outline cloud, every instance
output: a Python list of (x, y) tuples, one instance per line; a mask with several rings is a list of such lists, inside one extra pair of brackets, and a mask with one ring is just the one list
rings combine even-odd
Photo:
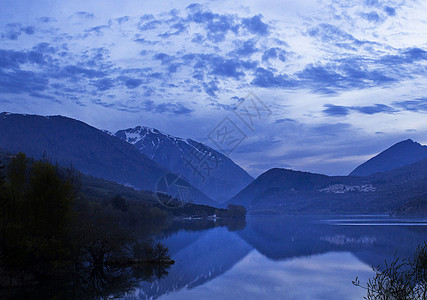
[(415, 47), (413, 48), (408, 48), (400, 50), (398, 54), (390, 54), (382, 56), (378, 59), (378, 63), (389, 67), (391, 71), (395, 70), (400, 73), (401, 76), (410, 77), (417, 73), (425, 74), (425, 70), (423, 68), (419, 71), (417, 71), (418, 66), (417, 62), (427, 61), (427, 52), (421, 48)]
[(216, 93), (219, 91), (218, 82), (219, 81), (211, 80), (213, 81), (203, 83), (203, 87), (206, 93), (211, 96), (214, 97), (216, 97)]
[(399, 80), (393, 76), (399, 76), (402, 78), (403, 73), (396, 74), (392, 71), (383, 70), (381, 71), (373, 68), (374, 62), (355, 57), (356, 58), (343, 59), (330, 62), (325, 65), (308, 65), (301, 71), (295, 74), (299, 79), (298, 86), (310, 88), (313, 92), (323, 94), (335, 93), (341, 91), (352, 89), (361, 89), (376, 86), (380, 86), (392, 83)]
[(235, 58), (226, 58), (218, 55), (212, 54), (201, 54), (193, 53), (191, 54), (187, 54), (182, 57), (183, 63), (184, 65), (188, 65), (189, 63), (193, 63), (193, 78), (200, 80), (204, 80), (204, 74), (213, 75), (222, 77), (227, 78), (233, 78), (237, 81), (245, 75), (244, 70), (248, 70), (253, 69), (256, 65), (255, 63)]
[(387, 14), (389, 16), (394, 16), (396, 15), (396, 11), (395, 8), (388, 6), (387, 5), (384, 9), (384, 10)]
[(237, 80), (245, 74), (240, 70), (242, 66), (241, 62), (239, 60), (231, 59), (225, 59), (221, 57), (213, 57), (212, 61), (211, 62), (211, 69), (210, 74), (218, 75), (224, 77), (231, 77), (236, 79)]
[(378, 12), (372, 11), (368, 13), (361, 13), (361, 17), (371, 22), (378, 23), (384, 20), (379, 16)]
[(4, 38), (11, 40), (18, 40), (19, 36), (21, 36), (21, 34), (32, 35), (35, 33), (35, 28), (32, 26), (24, 26), (19, 23), (10, 23), (5, 25), (6, 32), (2, 33), (1, 32), (1, 37)]
[(353, 130), (352, 125), (348, 123), (326, 123), (324, 124), (316, 125), (312, 127), (312, 131), (316, 134), (320, 134), (320, 136), (328, 136), (328, 135), (332, 136), (336, 136), (341, 134), (342, 133), (346, 133)]
[(378, 0), (365, 0), (365, 5), (368, 6), (372, 6), (377, 7), (379, 4)]
[(233, 55), (239, 57), (245, 57), (250, 56), (258, 51), (256, 47), (256, 41), (252, 39), (251, 40), (243, 41), (234, 41), (235, 46), (236, 44), (236, 48), (234, 51), (230, 52), (230, 55)]
[(410, 48), (403, 52), (403, 54), (408, 60), (408, 62), (412, 62), (416, 61), (427, 60), (427, 53), (425, 50), (418, 48)]
[[(151, 41), (147, 40), (144, 38), (136, 38), (134, 41), (138, 43), (139, 43), (152, 46), (153, 45), (155, 45), (159, 43), (159, 41)], [(148, 51), (144, 50), (140, 52), (142, 53), (141, 54), (145, 53), (146, 52)]]
[(116, 21), (120, 24), (122, 24), (129, 21), (130, 17), (129, 19), (129, 16), (125, 16), (121, 17), (115, 18), (115, 22)]
[(365, 106), (339, 106), (331, 104), (324, 105), (325, 109), (323, 111), (326, 115), (335, 117), (340, 116), (345, 116), (350, 115), (351, 111), (355, 111), (363, 114), (370, 115), (381, 113), (394, 113), (399, 111), (387, 105), (381, 104), (377, 104)]
[(92, 83), (90, 83), (96, 87), (98, 91), (105, 91), (113, 88), (114, 86), (114, 80), (110, 78), (103, 78), (103, 79), (92, 81)]
[(309, 28), (307, 32), (308, 32), (309, 36), (318, 38), (319, 39), (324, 42), (340, 42), (349, 41), (353, 42), (357, 40), (352, 36), (352, 35), (333, 25), (325, 23), (322, 23), (314, 27)]
[[(110, 5), (103, 5), (94, 16), (91, 5), (81, 6), (79, 14), (62, 4), (48, 14), (41, 7), (29, 18), (22, 18), (25, 12), (21, 10), (15, 15), (5, 6), (2, 15), (6, 17), (0, 29), (2, 44), (0, 53), (0, 97), (27, 100), (26, 105), (8, 104), (9, 109), (28, 109), (37, 112), (55, 109), (49, 102), (60, 101), (59, 112), (76, 111), (96, 117), (89, 122), (102, 123), (100, 115), (91, 112), (106, 111), (102, 118), (111, 122), (113, 116), (123, 123), (143, 117), (148, 122), (183, 132), (186, 127), (193, 136), (203, 136), (201, 122), (212, 122), (225, 110), (232, 110), (250, 89), (271, 103), (273, 116), (249, 137), (248, 143), (261, 139), (262, 143), (242, 146), (239, 155), (259, 151), (244, 164), (260, 170), (271, 161), (265, 159), (294, 151), (286, 147), (290, 143), (299, 157), (289, 162), (293, 167), (312, 169), (311, 160), (327, 165), (319, 153), (346, 143), (353, 147), (364, 139), (350, 142), (350, 138), (371, 130), (359, 120), (372, 116), (378, 123), (378, 130), (389, 136), (392, 125), (408, 135), (407, 129), (422, 131), (422, 117), (427, 111), (425, 98), (407, 98), (401, 95), (422, 95), (426, 73), (427, 50), (419, 38), (423, 33), (422, 13), (426, 5), (420, 2), (380, 1), (344, 2), (335, 0), (327, 3), (320, 2), (312, 9), (304, 3), (296, 2), (282, 10), (273, 9), (261, 1), (244, 8), (238, 4), (213, 1), (190, 5), (185, 8), (180, 4), (171, 10), (159, 2), (145, 7), (143, 16), (124, 5), (113, 11)], [(323, 122), (344, 119), (353, 122), (353, 130), (343, 123), (331, 125)], [(280, 146), (276, 153), (266, 153), (262, 163), (258, 152)], [(301, 145), (309, 147), (320, 145), (311, 153), (300, 153)], [(299, 107), (312, 105), (310, 112), (301, 113)], [(400, 120), (408, 116), (415, 116), (408, 124)], [(271, 143), (262, 139), (268, 131), (270, 141), (283, 141)], [(337, 156), (351, 146), (330, 154)], [(160, 119), (160, 114), (179, 117)], [(398, 120), (396, 124), (389, 125), (392, 118)], [(33, 20), (34, 24), (22, 21)]]
[(77, 12), (70, 17), (76, 17), (86, 19), (92, 19), (94, 18), (94, 14), (92, 13), (87, 12), (83, 11), (78, 11), (80, 12)]
[(49, 54), (53, 54), (57, 51), (55, 47), (50, 44), (46, 42), (41, 42), (43, 43), (36, 44), (32, 49), (39, 52)]
[(296, 87), (298, 83), (285, 74), (280, 74), (276, 75), (270, 70), (265, 69), (260, 67), (255, 70), (255, 75), (254, 73), (255, 78), (252, 80), (251, 84), (255, 86), (267, 88), (270, 87), (283, 88)]
[(173, 36), (178, 35), (182, 33), (187, 31), (187, 25), (184, 20), (180, 19), (174, 23), (169, 27), (172, 29), (167, 31), (167, 32), (160, 34), (158, 35), (163, 38), (167, 38)]
[(11, 71), (5, 71), (0, 69), (0, 93), (32, 93), (45, 90), (48, 88), (49, 82), (48, 78), (46, 76), (30, 71), (15, 70)]
[(0, 49), (0, 68), (8, 69), (13, 68), (19, 68), (21, 65), (29, 63), (32, 64), (42, 65), (47, 63), (46, 61), (47, 57), (43, 53), (43, 52), (47, 53), (52, 50), (48, 47), (45, 47), (45, 45), (40, 44), (32, 48), (36, 50), (24, 51), (19, 51)]
[(203, 35), (199, 33), (195, 33), (195, 35), (194, 33), (191, 41), (195, 43), (202, 44), (205, 40), (204, 36)]
[(349, 114), (350, 113), (350, 109), (348, 107), (342, 106), (338, 106), (330, 104), (325, 104), (327, 105), (323, 106), (327, 108), (322, 111), (329, 116), (345, 116)]
[(48, 100), (53, 101), (51, 102), (61, 103), (62, 103), (62, 102), (56, 99), (56, 98), (49, 95), (43, 94), (37, 92), (33, 92), (33, 93), (28, 94), (32, 97)]
[(140, 31), (144, 31), (153, 30), (155, 29), (163, 23), (159, 20), (151, 20), (151, 19), (147, 21), (145, 18), (141, 18), (141, 20), (139, 24), (138, 23), (138, 28)]
[(380, 113), (393, 113), (397, 111), (393, 108), (389, 106), (382, 104), (374, 104), (376, 105), (368, 106), (355, 106), (350, 109), (352, 109), (357, 111), (361, 113), (370, 115)]
[(41, 17), (37, 19), (39, 22), (46, 23), (56, 22), (57, 20), (55, 18), (49, 17)]
[(375, 42), (363, 40), (359, 40), (352, 35), (337, 26), (331, 24), (325, 23), (321, 23), (308, 29), (307, 33), (309, 36), (314, 38), (333, 47), (338, 47), (347, 50), (353, 51), (357, 51), (362, 48), (366, 46), (371, 47), (379, 43)]
[(257, 35), (261, 36), (265, 36), (269, 34), (269, 26), (265, 23), (262, 22), (262, 15), (257, 15), (250, 18), (244, 18), (242, 21), (243, 27), (247, 29), (250, 32)]
[(85, 30), (84, 32), (85, 32), (82, 37), (85, 38), (86, 38), (91, 35), (101, 36), (103, 35), (105, 30), (111, 27), (109, 26), (111, 25), (98, 25)]
[(159, 53), (153, 56), (155, 57), (152, 57), (156, 60), (159, 60), (163, 65), (168, 63), (174, 59), (169, 55), (165, 53)]
[(20, 65), (27, 62), (28, 61), (28, 57), (26, 53), (25, 52), (9, 50), (0, 49), (0, 68), (16, 68)]
[(69, 65), (64, 67), (58, 75), (62, 77), (71, 77), (75, 79), (79, 76), (83, 76), (90, 79), (95, 78), (101, 78), (106, 76), (105, 72), (99, 70), (89, 69), (73, 65)]
[(336, 67), (330, 64), (328, 65), (309, 65), (305, 67), (302, 71), (297, 74), (299, 78), (305, 81), (315, 90), (320, 88), (333, 87), (341, 87), (344, 83), (345, 77), (340, 74), (336, 71)]
[(427, 112), (427, 98), (423, 97), (425, 98), (418, 98), (413, 100), (397, 101), (393, 102), (394, 105), (404, 110), (414, 112)]
[(186, 115), (190, 114), (193, 110), (187, 107), (180, 103), (164, 103), (156, 104), (152, 101), (151, 100), (147, 100), (142, 103), (143, 104), (141, 108), (142, 110), (157, 113), (168, 113), (178, 115)]
[(274, 124), (275, 123), (280, 123), (293, 122), (297, 122), (293, 119), (289, 118), (283, 118), (279, 119), (275, 120)]
[(285, 62), (287, 58), (288, 54), (287, 51), (277, 47), (273, 47), (275, 48), (271, 48), (265, 51), (264, 52), (262, 56), (262, 61), (268, 61), (271, 59), (278, 59), (283, 62)]
[(232, 32), (237, 33), (239, 28), (235, 16), (230, 15), (226, 14), (221, 14), (213, 13), (209, 10), (205, 10), (200, 4), (192, 4), (186, 7), (188, 13), (187, 18), (187, 22), (192, 22), (203, 25), (206, 32), (206, 38), (211, 41), (216, 43), (224, 41), (225, 37), (228, 32)]
[(118, 78), (120, 81), (123, 81), (127, 88), (132, 89), (134, 89), (141, 85), (143, 82), (143, 80), (138, 78), (131, 78), (123, 76), (122, 76)]

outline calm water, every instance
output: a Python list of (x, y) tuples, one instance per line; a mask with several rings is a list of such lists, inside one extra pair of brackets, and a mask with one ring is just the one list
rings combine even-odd
[(280, 216), (248, 216), (247, 225), (243, 230), (231, 231), (224, 227), (219, 227), (198, 231), (180, 231), (163, 239), (177, 263), (170, 268), (168, 277), (152, 282), (141, 282), (138, 287), (127, 299), (292, 299), (362, 299), (365, 294), (363, 290), (352, 285), (352, 281), (357, 275), (364, 284), (373, 275), (372, 267), (383, 263), (385, 259), (392, 259), (396, 251), (399, 257), (410, 257), (418, 245), (427, 239), (427, 220), (403, 219), (393, 219), (385, 217), (366, 217), (360, 216), (348, 217), (300, 218)]

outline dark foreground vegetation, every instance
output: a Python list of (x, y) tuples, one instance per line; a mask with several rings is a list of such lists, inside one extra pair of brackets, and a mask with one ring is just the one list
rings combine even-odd
[(423, 300), (427, 299), (427, 242), (422, 245), (419, 245), (415, 252), (413, 258), (401, 259), (396, 256), (391, 263), (385, 262), (385, 266), (383, 267), (378, 266), (373, 268), (375, 276), (369, 280), (365, 286), (362, 285), (357, 277), (353, 284), (359, 287), (366, 289), (367, 293), (365, 299), (372, 300), (419, 300), (417, 299)]
[(80, 298), (96, 298), (122, 295), (133, 288), (138, 281), (162, 278), (168, 274), (168, 269), (174, 262), (171, 258), (166, 247), (150, 238), (154, 235), (167, 235), (179, 230), (196, 230), (218, 226), (228, 226), (229, 230), (244, 229), (246, 211), (243, 207), (231, 205), (226, 210), (203, 205), (189, 204), (176, 208), (164, 207), (153, 192), (138, 191), (110, 182), (80, 174), (73, 167), (63, 168), (52, 164), (47, 158), (37, 161), (27, 158), (23, 153), (0, 157), (4, 164), (0, 164), (0, 298), (6, 297), (20, 299), (30, 294), (32, 298), (48, 299), (53, 298), (69, 299)]
[[(132, 287), (132, 282), (140, 279), (147, 280), (167, 274), (167, 268), (173, 263), (166, 248), (161, 244), (151, 240), (139, 242), (130, 235), (121, 224), (116, 202), (106, 206), (94, 201), (88, 201), (79, 192), (78, 173), (71, 168), (64, 169), (54, 166), (46, 159), (39, 161), (30, 161), (25, 155), (20, 153), (13, 158), (7, 166), (2, 165), (2, 172), (0, 180), (0, 280), (1, 291), (0, 298), (8, 296), (20, 298), (23, 291), (31, 290), (34, 297), (45, 285), (61, 287), (62, 298), (75, 298), (83, 294), (85, 299), (91, 295), (96, 297), (125, 292)], [(153, 223), (160, 222), (163, 214), (154, 208), (145, 212), (146, 221)]]

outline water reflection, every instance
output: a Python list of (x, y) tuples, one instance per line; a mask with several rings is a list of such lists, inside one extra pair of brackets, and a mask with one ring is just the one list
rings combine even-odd
[(203, 284), (219, 276), (233, 267), (239, 261), (247, 255), (253, 248), (240, 238), (236, 234), (223, 227), (195, 232), (182, 231), (177, 234), (166, 239), (163, 242), (168, 245), (171, 255), (176, 262), (171, 268), (167, 277), (163, 279), (150, 283), (142, 282), (140, 286), (130, 298), (136, 297), (143, 299), (154, 297), (155, 298), (161, 295), (171, 293), (178, 290), (185, 289), (190, 289)]
[[(338, 299), (363, 299), (364, 291), (351, 286), (351, 282), (354, 278), (354, 274), (361, 274), (360, 279), (367, 279), (372, 270), (362, 263), (349, 252), (335, 252), (307, 257), (303, 257), (290, 260), (276, 261), (271, 260), (261, 254), (257, 250), (253, 250), (229, 270), (222, 275), (202, 285), (189, 289), (183, 289), (176, 293), (160, 296), (160, 299)], [(350, 288), (354, 294), (348, 293)]]
[(364, 292), (354, 287), (351, 282), (357, 274), (362, 281), (372, 276), (371, 265), (377, 265), (393, 257), (396, 251), (402, 258), (412, 254), (417, 245), (424, 241), (427, 231), (424, 220), (402, 220), (382, 217), (368, 218), (364, 217), (338, 218), (263, 216), (250, 216), (244, 229), (231, 232), (224, 227), (194, 231), (180, 231), (165, 237), (163, 241), (169, 248), (172, 256), (176, 261), (167, 277), (150, 283), (140, 282), (137, 289), (127, 295), (129, 299), (139, 298), (196, 299), (214, 298), (235, 299), (243, 298), (250, 299), (264, 297), (272, 299), (361, 299)]
[(5, 290), (0, 290), (0, 299), (87, 299), (94, 299), (121, 298), (134, 291), (141, 281), (150, 282), (158, 280), (167, 276), (169, 266), (163, 265), (146, 263), (148, 264), (140, 264), (130, 267), (104, 267), (90, 266), (80, 267), (74, 274), (72, 280), (65, 276), (64, 279), (52, 281), (51, 279), (41, 280), (35, 285), (23, 287), (9, 291)]

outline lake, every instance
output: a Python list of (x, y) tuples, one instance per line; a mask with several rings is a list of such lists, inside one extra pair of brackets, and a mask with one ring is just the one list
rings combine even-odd
[(363, 285), (374, 273), (371, 266), (383, 264), (385, 260), (391, 261), (396, 252), (399, 257), (411, 257), (419, 244), (423, 243), (427, 236), (427, 219), (399, 219), (382, 216), (308, 217), (268, 216), (247, 216), (247, 226), (239, 230), (231, 231), (225, 227), (217, 227), (201, 230), (180, 230), (160, 239), (168, 246), (172, 257), (176, 262), (169, 270), (169, 274), (164, 278), (150, 282), (142, 281), (123, 299), (290, 299), (362, 299), (365, 294), (363, 289), (353, 286), (352, 281), (358, 276)]

